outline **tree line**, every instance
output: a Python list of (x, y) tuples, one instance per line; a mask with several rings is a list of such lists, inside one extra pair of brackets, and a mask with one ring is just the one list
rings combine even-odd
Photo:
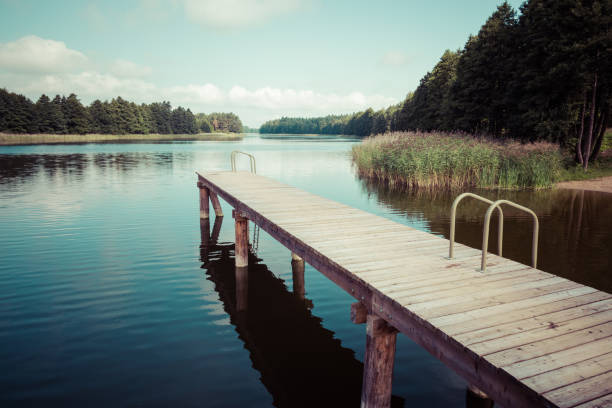
[(193, 114), (191, 110), (179, 106), (173, 109), (169, 101), (138, 105), (119, 97), (106, 101), (95, 100), (88, 106), (84, 106), (75, 94), (71, 94), (67, 97), (58, 95), (51, 99), (44, 94), (34, 103), (25, 96), (0, 89), (0, 132), (14, 133), (86, 134), (90, 133), (105, 134), (185, 134), (208, 133), (216, 131), (237, 133), (242, 131), (242, 123), (238, 116), (232, 113)]
[[(574, 149), (577, 161), (587, 167), (589, 162), (597, 158), (611, 114), (612, 98), (612, 0), (528, 0), (520, 7), (519, 14), (506, 1), (491, 15), (476, 35), (469, 37), (462, 50), (446, 50), (434, 68), (421, 79), (418, 87), (399, 105), (376, 112), (369, 110), (339, 117), (338, 134), (366, 135), (401, 130), (426, 130), (459, 131), (490, 136), (494, 138), (511, 138), (526, 141), (551, 141)], [(261, 132), (298, 133), (301, 126), (314, 134), (320, 123), (327, 123), (325, 118), (285, 118), (264, 123)]]

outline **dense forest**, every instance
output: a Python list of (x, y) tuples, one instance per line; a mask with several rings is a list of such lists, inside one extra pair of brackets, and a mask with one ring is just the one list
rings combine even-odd
[(426, 130), (459, 131), (499, 138), (510, 138), (526, 141), (547, 140), (575, 149), (576, 161), (586, 165), (597, 157), (611, 113), (612, 99), (612, 0), (527, 0), (517, 13), (506, 1), (500, 5), (484, 24), (477, 35), (469, 37), (463, 49), (444, 52), (436, 66), (421, 79), (418, 87), (399, 105), (375, 112), (371, 109), (349, 115), (320, 118), (283, 118), (263, 123), (261, 133), (329, 133), (365, 135), (401, 130)]
[(83, 106), (75, 94), (71, 94), (67, 97), (58, 95), (51, 99), (44, 94), (34, 103), (24, 96), (0, 88), (0, 132), (17, 133), (84, 134), (94, 133), (99, 134), (185, 134), (208, 133), (216, 131), (237, 133), (242, 131), (242, 124), (238, 116), (232, 113), (193, 114), (190, 109), (179, 107), (173, 109), (168, 101), (139, 105), (125, 100), (120, 97), (107, 101), (96, 100), (88, 106)]

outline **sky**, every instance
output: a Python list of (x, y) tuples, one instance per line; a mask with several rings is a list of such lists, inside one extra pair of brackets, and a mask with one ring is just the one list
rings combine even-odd
[[(104, 1), (40, 0), (0, 0), (0, 88), (26, 95), (35, 102), (42, 93), (49, 95), (75, 93), (85, 105), (96, 99), (109, 100), (117, 96), (140, 104), (168, 100), (175, 106), (190, 108), (194, 113), (235, 112), (249, 127), (257, 127), (267, 120), (285, 116), (311, 117), (355, 112), (371, 107), (376, 110), (397, 103), (418, 86), (420, 80), (437, 62), (445, 50), (462, 48), (470, 34), (475, 34), (502, 1), (491, 0), (377, 0), (108, 0)], [(510, 0), (511, 6), (518, 8), (522, 1)]]

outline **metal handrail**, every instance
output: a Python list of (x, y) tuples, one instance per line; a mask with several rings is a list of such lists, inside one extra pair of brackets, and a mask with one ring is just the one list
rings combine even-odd
[[(456, 209), (459, 203), (463, 198), (468, 197), (474, 198), (489, 204), (493, 204), (494, 202), (478, 195), (471, 193), (467, 192), (459, 195), (454, 201), (451, 208), (450, 242), (449, 251), (449, 259), (452, 259), (454, 254), (455, 229), (456, 213)], [(502, 208), (498, 207), (499, 212), (499, 216), (498, 241), (498, 252), (499, 256), (502, 256), (503, 227), (503, 213)]]
[(485, 219), (483, 229), (483, 239), (482, 250), (481, 269), (484, 273), (486, 270), (486, 261), (488, 245), (489, 230), (491, 214), (496, 208), (500, 208), (501, 204), (506, 204), (532, 215), (534, 222), (532, 245), (532, 264), (533, 268), (537, 268), (537, 249), (538, 245), (539, 223), (537, 216), (533, 211), (528, 208), (504, 199), (496, 201), (489, 206), (485, 215)]
[(236, 172), (236, 155), (238, 154), (242, 154), (248, 156), (250, 160), (250, 169), (253, 174), (256, 174), (256, 166), (255, 157), (252, 155), (248, 153), (236, 150), (231, 152), (231, 165), (232, 171)]

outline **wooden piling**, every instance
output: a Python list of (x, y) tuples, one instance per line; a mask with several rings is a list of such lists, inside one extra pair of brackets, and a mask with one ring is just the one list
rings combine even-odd
[(355, 324), (362, 324), (367, 322), (368, 311), (366, 307), (363, 303), (359, 302), (355, 302), (351, 304), (350, 319)]
[(494, 401), (488, 397), (486, 393), (485, 393), (475, 386), (470, 384), (466, 390), (466, 408), (493, 408), (494, 404)]
[(305, 266), (304, 260), (292, 252), (292, 262), (291, 260), (292, 268), (293, 292), (299, 299), (304, 299), (305, 295), (305, 282), (304, 278)]
[(394, 327), (390, 326), (385, 320), (373, 314), (368, 314), (367, 319), (367, 334), (361, 404), (361, 408), (382, 408), (389, 407), (391, 401), (392, 379), (397, 331)]
[(208, 258), (210, 243), (210, 222), (208, 218), (204, 219), (200, 219), (200, 223), (201, 243), (200, 248), (202, 249), (201, 254), (202, 258), (202, 262), (208, 262)]
[(219, 237), (219, 236), (223, 221), (223, 216), (217, 216), (215, 219), (210, 239), (212, 244), (217, 244)]
[(215, 213), (216, 217), (222, 217), (223, 215), (222, 209), (217, 194), (213, 192), (208, 193), (210, 194), (210, 200), (212, 203)]
[(204, 187), (200, 184), (198, 184), (200, 195), (200, 219), (208, 219), (209, 217), (209, 190), (205, 187)]
[(236, 293), (236, 310), (240, 312), (241, 311), (247, 311), (248, 295), (248, 266), (236, 267), (235, 269)]
[(235, 261), (236, 267), (244, 267), (248, 266), (248, 245), (249, 241), (248, 232), (248, 219), (239, 214), (236, 210), (234, 213), (235, 223)]

